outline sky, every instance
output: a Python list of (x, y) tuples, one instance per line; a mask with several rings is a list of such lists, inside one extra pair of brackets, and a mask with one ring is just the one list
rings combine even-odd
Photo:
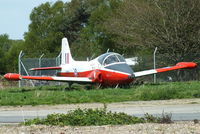
[[(8, 34), (10, 39), (15, 39), (13, 40), (19, 39), (23, 39), (24, 32), (27, 32), (28, 30), (28, 26), (30, 23), (29, 15), (31, 14), (33, 8), (40, 5), (41, 4), (47, 2), (55, 2), (58, 0), (0, 0), (0, 34)], [(61, 0), (64, 2), (68, 2), (72, 0), (70, 0)]]

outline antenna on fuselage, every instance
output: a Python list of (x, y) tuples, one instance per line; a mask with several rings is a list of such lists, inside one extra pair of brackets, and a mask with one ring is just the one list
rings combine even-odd
[(95, 54), (93, 54), (90, 59), (91, 61), (95, 56)]
[(109, 51), (109, 49), (107, 49), (107, 54)]

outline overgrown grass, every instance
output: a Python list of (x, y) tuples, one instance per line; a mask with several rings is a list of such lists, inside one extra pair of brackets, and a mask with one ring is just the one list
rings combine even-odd
[(98, 102), (102, 103), (119, 102), (125, 101), (148, 100), (164, 100), (171, 99), (194, 98), (200, 98), (200, 83), (196, 81), (191, 82), (180, 82), (168, 83), (152, 84), (148, 84), (139, 86), (135, 86), (129, 89), (120, 89), (122, 88), (114, 89), (110, 88), (106, 89), (97, 89), (87, 90), (82, 86), (75, 86), (73, 90), (65, 90), (63, 86), (49, 86), (30, 88), (16, 88), (0, 90), (0, 105), (29, 105), (52, 104), (59, 104), (82, 103), (87, 103)]
[(89, 126), (93, 125), (97, 126), (102, 125), (124, 125), (140, 123), (146, 123), (144, 122), (153, 123), (172, 123), (170, 116), (157, 117), (147, 114), (142, 118), (137, 117), (128, 115), (124, 113), (117, 113), (107, 112), (106, 109), (77, 109), (75, 110), (70, 112), (66, 114), (51, 114), (46, 117), (47, 118), (41, 119), (37, 118), (28, 120), (23, 123), (25, 125), (33, 125), (31, 124), (40, 125), (44, 125), (63, 126), (69, 125), (74, 126)]

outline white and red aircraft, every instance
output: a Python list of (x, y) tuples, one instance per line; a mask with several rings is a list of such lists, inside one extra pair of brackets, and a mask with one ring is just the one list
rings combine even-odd
[(62, 40), (61, 59), (61, 65), (57, 67), (32, 68), (31, 70), (60, 70), (59, 73), (58, 72), (56, 76), (23, 76), (18, 74), (12, 73), (8, 73), (3, 76), (8, 80), (20, 80), (25, 79), (38, 80), (55, 81), (59, 81), (73, 83), (97, 83), (103, 86), (108, 86), (123, 85), (128, 84), (132, 82), (138, 77), (139, 77), (152, 74), (174, 70), (185, 68), (194, 68), (198, 65), (197, 64), (192, 62), (182, 62), (178, 63), (174, 66), (167, 67), (163, 68), (147, 70), (146, 71), (134, 72), (126, 62), (122, 55), (112, 52), (105, 53), (90, 61), (76, 61), (72, 58), (67, 38), (63, 38)]

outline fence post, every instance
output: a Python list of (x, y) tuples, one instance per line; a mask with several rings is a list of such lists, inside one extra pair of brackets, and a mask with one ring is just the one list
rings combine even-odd
[[(41, 60), (44, 55), (43, 53), (39, 58), (39, 68), (41, 68)], [(40, 71), (40, 76), (41, 74), (41, 69)]]
[[(43, 53), (39, 58), (39, 68), (41, 68), (41, 62), (42, 58), (44, 55)], [(42, 75), (41, 71), (40, 69), (39, 73), (40, 77)], [(42, 85), (41, 81), (39, 81), (40, 87)]]
[(60, 61), (61, 57), (60, 58), (61, 54), (60, 52), (59, 54), (56, 58), (56, 66), (59, 66), (61, 63), (61, 59)]
[[(157, 47), (156, 47), (153, 54), (154, 65), (154, 69), (156, 69), (156, 57)], [(156, 74), (154, 74), (154, 83), (156, 83)]]
[[(56, 66), (60, 66), (61, 62), (61, 53), (59, 53), (59, 54), (56, 58)], [(58, 85), (61, 85), (60, 81), (59, 83), (58, 81)], [(58, 73), (57, 69), (56, 71), (56, 75)]]
[[(21, 50), (18, 57), (18, 72), (20, 76), (21, 74), (21, 59), (23, 52), (22, 50)], [(21, 86), (21, 81), (19, 79), (19, 89)]]

